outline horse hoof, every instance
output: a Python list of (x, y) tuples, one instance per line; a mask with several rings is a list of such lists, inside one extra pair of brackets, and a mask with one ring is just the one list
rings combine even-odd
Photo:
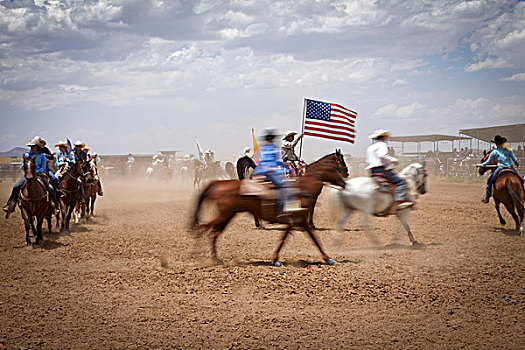
[(423, 245), (423, 244), (417, 241), (413, 241), (415, 242), (412, 242), (412, 246), (415, 247), (422, 247)]
[(506, 221), (504, 220), (500, 220), (500, 224), (504, 226), (505, 224), (506, 226)]
[(29, 243), (26, 245), (26, 249), (28, 250), (32, 250), (33, 249), (33, 245), (32, 247), (31, 243)]
[(278, 259), (274, 261), (273, 266), (277, 267), (281, 267), (283, 265), (281, 261)]
[(335, 265), (336, 261), (332, 258), (331, 259), (330, 257), (326, 259), (326, 263), (329, 265)]

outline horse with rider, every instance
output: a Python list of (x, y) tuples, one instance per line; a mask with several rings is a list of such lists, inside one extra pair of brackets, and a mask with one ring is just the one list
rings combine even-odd
[(489, 203), (490, 198), (493, 196), (497, 213), (501, 224), (505, 225), (505, 221), (501, 215), (499, 207), (503, 203), (515, 221), (516, 230), (520, 231), (523, 237), (524, 205), (525, 191), (523, 179), (516, 170), (519, 166), (518, 160), (511, 148), (506, 144), (507, 139), (497, 134), (492, 142), (496, 145), (496, 148), (488, 152), (485, 151), (481, 164), (478, 164), (480, 176), (491, 169), (491, 173), (487, 180), (485, 194), (481, 203)]

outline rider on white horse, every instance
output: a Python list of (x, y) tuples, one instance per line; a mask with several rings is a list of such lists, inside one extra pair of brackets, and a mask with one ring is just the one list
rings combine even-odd
[(396, 185), (394, 196), (398, 209), (403, 209), (413, 206), (414, 203), (408, 199), (406, 184), (406, 182), (389, 169), (388, 166), (399, 163), (396, 158), (388, 154), (388, 148), (386, 142), (390, 135), (388, 130), (378, 130), (368, 137), (376, 141), (376, 142), (367, 148), (366, 153), (367, 168), (371, 174), (380, 174), (386, 178), (390, 182)]

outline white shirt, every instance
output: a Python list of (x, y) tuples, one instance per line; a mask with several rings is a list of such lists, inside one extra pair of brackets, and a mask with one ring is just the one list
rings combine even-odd
[(294, 148), (302, 137), (301, 135), (300, 137), (299, 137), (293, 141), (284, 141), (281, 148), (282, 150), (282, 159), (288, 158), (288, 161), (295, 161), (299, 160), (299, 158), (295, 153)]
[(385, 167), (398, 160), (394, 157), (390, 156), (388, 153), (388, 148), (386, 142), (382, 141), (378, 141), (367, 148), (366, 153), (366, 160), (368, 165), (366, 169), (377, 167), (381, 167), (381, 166)]

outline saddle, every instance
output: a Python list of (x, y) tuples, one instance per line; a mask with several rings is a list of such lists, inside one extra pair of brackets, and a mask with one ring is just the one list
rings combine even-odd
[(276, 186), (272, 183), (266, 180), (266, 176), (255, 176), (251, 179), (247, 179), (241, 180), (240, 191), (241, 196), (251, 196), (260, 197), (265, 199), (274, 200), (278, 198), (278, 190)]
[(397, 186), (389, 181), (383, 174), (379, 173), (372, 173), (371, 176), (376, 182), (378, 186), (378, 191), (381, 192), (385, 193), (389, 193), (393, 195), (395, 190)]
[(512, 174), (518, 177), (523, 185), (524, 181), (524, 180), (514, 169), (510, 168), (503, 168), (498, 174), (498, 176), (491, 182), (495, 183), (495, 180), (503, 175), (508, 174)]

